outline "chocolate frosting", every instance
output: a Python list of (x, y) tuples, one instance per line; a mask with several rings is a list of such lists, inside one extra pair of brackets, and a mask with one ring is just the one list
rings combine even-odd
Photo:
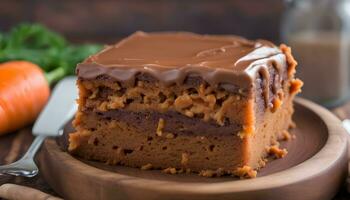
[(262, 40), (250, 41), (240, 37), (235, 36), (201, 35), (183, 32), (148, 33), (137, 32), (118, 43), (107, 47), (99, 53), (91, 56), (77, 66), (77, 75), (82, 78), (88, 79), (95, 78), (100, 75), (107, 75), (112, 77), (119, 81), (126, 83), (133, 84), (135, 80), (135, 75), (139, 73), (147, 73), (159, 80), (163, 84), (167, 85), (174, 84), (182, 84), (187, 76), (199, 76), (212, 85), (215, 86), (221, 83), (230, 83), (245, 87), (251, 86), (258, 71), (266, 78), (269, 78), (267, 67), (273, 64), (277, 71), (282, 74), (281, 70), (286, 64), (286, 58), (279, 48), (267, 41)]

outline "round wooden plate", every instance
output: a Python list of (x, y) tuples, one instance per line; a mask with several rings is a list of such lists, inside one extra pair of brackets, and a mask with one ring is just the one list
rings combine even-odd
[(282, 144), (290, 151), (285, 158), (271, 161), (259, 173), (257, 179), (241, 180), (230, 177), (206, 178), (193, 174), (170, 175), (161, 173), (159, 170), (143, 171), (139, 169), (120, 166), (109, 166), (102, 163), (80, 160), (65, 152), (61, 146), (56, 141), (51, 139), (46, 141), (38, 158), (41, 173), (54, 190), (60, 194), (66, 199), (82, 199), (86, 200), (107, 199), (238, 199), (257, 199), (314, 200), (331, 199), (336, 193), (347, 174), (347, 143), (346, 134), (339, 120), (327, 110), (309, 101), (298, 98), (295, 104), (296, 111), (294, 117), (298, 127), (291, 132), (296, 135), (296, 139)]

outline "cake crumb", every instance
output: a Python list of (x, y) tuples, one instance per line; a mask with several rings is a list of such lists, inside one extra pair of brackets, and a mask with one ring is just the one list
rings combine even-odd
[(211, 94), (212, 95), (207, 95), (206, 98), (206, 102), (208, 103), (210, 108), (213, 109), (214, 109), (214, 107), (216, 103), (216, 97), (215, 96)]
[(95, 99), (97, 97), (99, 90), (99, 88), (96, 88), (93, 92), (88, 98), (89, 99)]
[(296, 127), (296, 123), (292, 121), (291, 121), (288, 128), (291, 129), (297, 128)]
[(277, 93), (278, 98), (279, 98), (282, 102), (284, 98), (284, 94), (283, 89), (280, 89)]
[(171, 100), (167, 99), (166, 101), (160, 104), (160, 108), (163, 110), (165, 110), (169, 108), (171, 104)]
[(185, 113), (184, 113), (186, 116), (191, 118), (194, 117), (194, 113), (193, 112), (189, 110), (185, 110)]
[(114, 120), (112, 121), (108, 124), (108, 125), (109, 128), (114, 129), (112, 128), (117, 128), (118, 126), (117, 122)]
[(83, 130), (75, 132), (69, 134), (69, 140), (68, 138), (69, 144), (68, 151), (72, 152), (73, 151), (77, 149), (80, 145), (86, 141), (88, 141), (89, 137), (91, 136), (91, 132), (90, 132), (86, 130)]
[(141, 169), (142, 170), (151, 170), (153, 167), (153, 165), (149, 163), (147, 164), (142, 166)]
[(137, 86), (140, 87), (144, 87), (144, 82), (142, 81), (137, 81)]
[(246, 134), (242, 131), (240, 131), (236, 134), (241, 138), (239, 139), (244, 139), (245, 135)]
[(244, 95), (244, 90), (241, 88), (239, 88), (238, 93), (242, 95)]
[(303, 86), (303, 82), (299, 79), (294, 79), (291, 81), (290, 90), (290, 94), (296, 94), (300, 92), (301, 92), (301, 87)]
[(286, 156), (288, 152), (285, 148), (282, 149), (277, 146), (278, 145), (274, 145), (270, 147), (269, 147), (267, 151), (268, 153), (273, 155), (277, 158), (282, 158)]
[(181, 164), (183, 165), (187, 165), (189, 160), (189, 154), (187, 153), (182, 153)]
[(81, 124), (82, 116), (83, 118), (83, 113), (79, 111), (78, 111), (75, 116), (74, 120), (72, 121), (72, 125), (75, 127), (79, 126)]
[(284, 101), (282, 101), (278, 98), (274, 98), (273, 102), (272, 103), (271, 112), (275, 113), (274, 112), (276, 111), (282, 106), (283, 102)]
[(272, 145), (277, 145), (278, 146), (279, 145), (279, 141), (275, 138), (273, 138), (273, 140), (272, 138), (270, 142), (271, 144)]
[(170, 167), (167, 168), (161, 171), (164, 173), (169, 174), (176, 174), (177, 172), (176, 168)]
[(221, 168), (216, 169), (218, 170), (203, 170), (199, 172), (199, 176), (207, 177), (211, 178), (209, 177), (219, 177), (224, 175), (225, 173), (223, 169)]
[[(198, 92), (200, 96), (204, 96), (206, 91), (206, 87), (205, 84), (201, 84), (198, 89)], [(203, 53), (205, 53), (204, 51)]]
[(169, 167), (167, 168), (162, 170), (163, 173), (170, 174), (179, 174), (186, 173), (190, 173), (190, 171), (187, 171), (190, 169), (186, 169), (182, 168), (177, 170), (175, 167)]
[(108, 110), (108, 103), (106, 102), (102, 102), (98, 107), (97, 105), (97, 110), (104, 112)]
[(179, 110), (187, 108), (191, 106), (192, 106), (193, 103), (191, 97), (187, 94), (183, 94), (185, 95), (180, 96), (175, 99), (174, 105), (177, 110)]
[(259, 163), (259, 167), (262, 168), (266, 166), (268, 160), (265, 158), (261, 158), (258, 163)]
[(199, 172), (199, 176), (208, 177), (213, 177), (214, 175), (214, 171), (212, 170), (203, 170)]
[(171, 133), (167, 133), (166, 136), (167, 139), (171, 139), (175, 138), (175, 135)]
[(292, 135), (286, 130), (285, 129), (282, 133), (282, 139), (286, 141), (288, 141), (292, 139)]
[(202, 136), (196, 136), (196, 138), (198, 141), (202, 141), (206, 139), (206, 137)]
[(156, 132), (157, 136), (162, 136), (163, 132), (163, 129), (165, 125), (165, 123), (164, 119), (160, 118), (158, 122), (158, 124)]
[(233, 172), (234, 174), (235, 175), (241, 178), (255, 178), (257, 174), (257, 171), (250, 167), (251, 166), (244, 165), (243, 167), (239, 167)]
[(125, 99), (126, 101), (125, 97), (113, 96), (114, 97), (110, 97), (110, 100), (108, 104), (107, 105), (108, 110), (113, 109), (117, 109), (126, 107), (125, 106)]

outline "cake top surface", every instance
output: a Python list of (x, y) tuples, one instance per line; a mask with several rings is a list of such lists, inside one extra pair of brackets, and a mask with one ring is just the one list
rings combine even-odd
[(82, 63), (78, 65), (77, 71), (80, 76), (90, 77), (106, 73), (122, 81), (130, 79), (138, 72), (144, 72), (149, 73), (164, 82), (177, 82), (190, 74), (198, 74), (207, 81), (215, 83), (222, 81), (226, 77), (231, 80), (233, 75), (252, 75), (260, 67), (254, 67), (256, 64), (260, 66), (272, 61), (281, 62), (281, 55), (284, 56), (278, 47), (267, 41), (262, 40), (252, 41), (236, 36), (202, 35), (185, 32), (175, 32), (153, 33), (137, 32), (114, 45), (109, 46), (100, 52), (91, 56)]

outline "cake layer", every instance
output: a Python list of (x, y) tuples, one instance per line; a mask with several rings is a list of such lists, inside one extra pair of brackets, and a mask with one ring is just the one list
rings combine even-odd
[(248, 124), (249, 119), (246, 119), (249, 105), (248, 98), (252, 95), (250, 90), (246, 90), (237, 88), (233, 85), (226, 84), (223, 88), (214, 89), (201, 79), (192, 77), (188, 80), (186, 84), (179, 86), (175, 85), (166, 87), (159, 84), (159, 82), (148, 77), (150, 75), (139, 75), (137, 83), (134, 87), (127, 87), (123, 86), (113, 78), (104, 78), (88, 80), (84, 79), (79, 79), (80, 98), (79, 98), (81, 110), (91, 109), (97, 112), (105, 112), (109, 110), (122, 109), (132, 111), (152, 110), (158, 112), (174, 111), (190, 117), (203, 119), (205, 121), (214, 121), (220, 125), (233, 123), (240, 124)]
[[(213, 125), (216, 129), (211, 126), (209, 130), (205, 130), (199, 126), (199, 130), (194, 130), (194, 127), (190, 125), (190, 121), (183, 123), (186, 117), (182, 115), (164, 114), (169, 117), (159, 118), (149, 115), (151, 120), (141, 120), (131, 121), (130, 116), (133, 120), (138, 117), (144, 117), (145, 114), (135, 113), (129, 113), (126, 118), (118, 117), (118, 115), (114, 115), (115, 118), (107, 118), (94, 114), (84, 114), (77, 120), (81, 121), (79, 131), (70, 135), (70, 151), (74, 154), (89, 159), (104, 161), (110, 164), (120, 164), (135, 167), (141, 167), (150, 164), (156, 169), (164, 169), (169, 167), (173, 167), (179, 169), (184, 168), (188, 168), (195, 172), (199, 172), (205, 169), (216, 169), (220, 168), (231, 171), (234, 167), (242, 164), (243, 160), (242, 150), (243, 146), (242, 141), (238, 135), (228, 130), (229, 127), (220, 127)], [(173, 127), (182, 127), (182, 129), (173, 129)], [(164, 125), (158, 124), (163, 120)], [(172, 116), (172, 121), (168, 118)]]
[(195, 172), (200, 172), (208, 170), (215, 171), (219, 169), (223, 172), (230, 174), (234, 174), (237, 169), (243, 166), (250, 166), (255, 169), (257, 169), (265, 165), (264, 157), (268, 154), (267, 148), (272, 144), (276, 144), (278, 136), (282, 136), (282, 133), (287, 130), (291, 122), (292, 106), (291, 101), (287, 101), (279, 110), (274, 113), (266, 113), (262, 122), (257, 125), (257, 131), (260, 133), (251, 137), (243, 139), (238, 134), (241, 129), (239, 125), (233, 126), (219, 126), (216, 124), (210, 124), (197, 119), (193, 119), (173, 112), (167, 113), (140, 112), (122, 111), (118, 110), (101, 113), (87, 112), (77, 116), (77, 120), (79, 124), (79, 131), (70, 135), (70, 151), (76, 155), (89, 159), (97, 160), (106, 162), (110, 164), (120, 164), (135, 167), (141, 167), (150, 164), (152, 168), (161, 169), (171, 168), (182, 169), (190, 169)]

